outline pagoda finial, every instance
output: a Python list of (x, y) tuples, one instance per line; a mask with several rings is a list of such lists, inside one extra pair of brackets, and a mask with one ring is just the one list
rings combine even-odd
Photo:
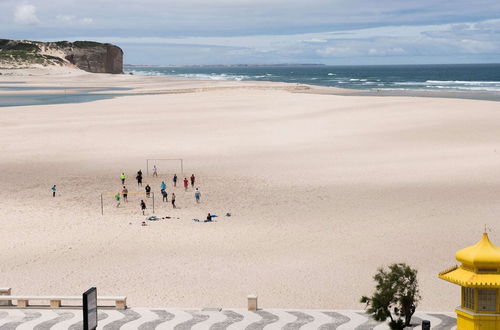
[(487, 234), (488, 230), (490, 232), (492, 232), (491, 228), (489, 227), (487, 227), (486, 223), (484, 226), (484, 232), (482, 233)]

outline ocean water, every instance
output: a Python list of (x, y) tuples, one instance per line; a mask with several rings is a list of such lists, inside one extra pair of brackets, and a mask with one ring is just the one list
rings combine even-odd
[(212, 80), (232, 80), (241, 81), (245, 80), (285, 82), (326, 86), (359, 90), (364, 92), (423, 91), (466, 92), (470, 94), (474, 92), (500, 94), (500, 64), (473, 64), (469, 65), (405, 65), (383, 66), (225, 66), (175, 67), (125, 67), (125, 72), (140, 75), (149, 75), (154, 76), (165, 75), (179, 77)]
[[(208, 80), (261, 81), (269, 81), (295, 83), (335, 87), (356, 90), (358, 95), (403, 96), (424, 96), (490, 100), (500, 102), (500, 64), (477, 64), (473, 65), (408, 65), (386, 66), (209, 66), (187, 67), (138, 67), (126, 66), (123, 71), (137, 75), (160, 76), (164, 75), (176, 77)], [(11, 106), (88, 102), (128, 95), (135, 95), (132, 91), (127, 93), (128, 88), (70, 88), (67, 92), (65, 87), (39, 87), (25, 86), (20, 82), (0, 82), (0, 103), (0, 107)], [(29, 92), (20, 95), (17, 91)]]

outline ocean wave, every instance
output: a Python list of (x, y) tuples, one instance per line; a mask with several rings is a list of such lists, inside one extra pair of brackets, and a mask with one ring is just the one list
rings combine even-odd
[(496, 85), (500, 86), (500, 81), (449, 81), (431, 80), (427, 80), (424, 82), (417, 82), (413, 81), (403, 82), (394, 82), (393, 85), (412, 86), (449, 86), (470, 85), (478, 86), (485, 85)]
[(131, 73), (135, 75), (150, 76), (172, 76), (184, 78), (189, 78), (203, 80), (217, 80), (238, 81), (262, 78), (268, 77), (267, 75), (253, 76), (243, 75), (223, 74), (225, 73), (219, 74), (213, 73), (209, 74), (195, 73), (178, 73), (174, 70), (167, 72), (163, 72), (151, 70), (126, 70), (125, 73)]
[(148, 71), (142, 70), (125, 70), (123, 71), (127, 74), (132, 73), (133, 75), (146, 76), (160, 76), (165, 74), (163, 73), (158, 71), (146, 70)]
[(425, 82), (429, 84), (450, 85), (499, 85), (500, 87), (500, 81), (446, 81), (432, 80), (428, 80)]
[(176, 74), (175, 76), (179, 77), (188, 78), (192, 78), (202, 80), (217, 80), (236, 81), (249, 80), (251, 76), (243, 75), (221, 74), (211, 73), (213, 74), (203, 74), (198, 73), (194, 74)]
[(498, 87), (472, 87), (458, 86), (451, 88), (449, 87), (451, 86), (434, 85), (426, 86), (428, 88), (446, 89), (450, 90), (450, 89), (454, 90), (469, 91), (481, 91), (496, 92), (500, 92), (500, 86)]

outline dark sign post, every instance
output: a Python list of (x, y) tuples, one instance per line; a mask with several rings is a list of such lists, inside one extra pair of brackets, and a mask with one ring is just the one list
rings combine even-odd
[(97, 292), (96, 287), (93, 287), (83, 293), (83, 330), (95, 330), (97, 327), (97, 322), (98, 318), (97, 313)]

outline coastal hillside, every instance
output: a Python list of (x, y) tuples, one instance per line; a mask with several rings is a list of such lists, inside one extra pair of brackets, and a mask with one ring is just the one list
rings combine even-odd
[(0, 39), (0, 68), (10, 69), (55, 66), (74, 66), (87, 72), (100, 73), (107, 73), (118, 74), (123, 73), (123, 51), (117, 46), (111, 44), (88, 41), (78, 41), (74, 42), (62, 41), (56, 42), (20, 41), (16, 40)]

